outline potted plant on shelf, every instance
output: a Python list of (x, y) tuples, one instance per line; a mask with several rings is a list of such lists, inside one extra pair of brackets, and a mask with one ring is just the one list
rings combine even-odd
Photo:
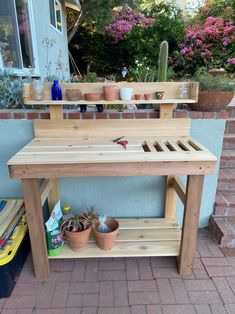
[(119, 229), (119, 224), (117, 220), (112, 218), (108, 218), (105, 216), (100, 216), (99, 219), (94, 222), (93, 226), (93, 230), (95, 237), (96, 242), (99, 248), (103, 250), (109, 250), (113, 248), (115, 244), (115, 241), (117, 237)]
[(76, 251), (80, 251), (84, 250), (87, 246), (87, 245), (90, 235), (92, 228), (92, 224), (95, 219), (97, 219), (97, 215), (94, 212), (93, 207), (89, 207), (86, 212), (82, 212), (78, 214), (72, 216), (62, 224), (61, 229), (64, 236), (69, 242), (69, 244), (72, 250)]
[(213, 76), (208, 73), (205, 69), (200, 69), (195, 75), (193, 80), (199, 82), (199, 87), (198, 102), (196, 103), (188, 104), (191, 109), (201, 111), (215, 111), (223, 109), (230, 103), (234, 95), (235, 84), (229, 81), (226, 77), (218, 76)]

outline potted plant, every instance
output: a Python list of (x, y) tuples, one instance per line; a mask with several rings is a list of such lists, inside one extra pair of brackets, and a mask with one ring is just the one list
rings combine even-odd
[(119, 224), (117, 220), (112, 218), (108, 218), (105, 216), (100, 216), (99, 219), (94, 222), (93, 226), (93, 230), (96, 242), (99, 248), (103, 250), (109, 250), (113, 248), (115, 244), (115, 241), (119, 231)]
[(84, 250), (87, 246), (87, 245), (90, 235), (92, 228), (92, 224), (95, 219), (97, 219), (97, 215), (94, 212), (93, 208), (91, 207), (92, 208), (88, 208), (86, 212), (82, 212), (78, 214), (72, 216), (62, 224), (61, 229), (63, 234), (67, 239), (72, 250), (76, 251), (80, 251)]
[(213, 76), (208, 73), (205, 69), (201, 69), (197, 71), (194, 77), (194, 81), (199, 82), (199, 90), (198, 101), (197, 103), (189, 104), (190, 108), (194, 110), (205, 111), (215, 111), (220, 110), (226, 107), (231, 101), (234, 95), (235, 84), (229, 81), (226, 77), (218, 76)]

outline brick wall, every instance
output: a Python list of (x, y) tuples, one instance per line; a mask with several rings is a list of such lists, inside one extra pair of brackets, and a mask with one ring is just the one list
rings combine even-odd
[[(120, 112), (115, 110), (105, 110), (101, 113), (94, 111), (88, 111), (84, 113), (81, 113), (77, 110), (64, 110), (64, 118), (67, 119), (138, 119), (159, 118), (159, 112), (151, 109), (139, 110), (125, 110)], [(49, 114), (48, 110), (40, 110), (32, 109), (34, 110), (20, 109), (2, 109), (0, 112), (0, 119), (49, 119)], [(215, 112), (209, 112), (193, 111), (185, 109), (174, 109), (174, 118), (180, 118), (203, 119), (226, 119), (228, 116), (227, 110), (223, 110)]]

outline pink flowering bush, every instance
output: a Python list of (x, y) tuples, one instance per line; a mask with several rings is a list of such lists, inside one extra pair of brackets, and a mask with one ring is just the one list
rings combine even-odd
[(113, 22), (109, 25), (105, 27), (105, 32), (110, 35), (115, 43), (116, 43), (124, 39), (126, 34), (130, 32), (133, 28), (135, 26), (140, 25), (146, 27), (148, 27), (149, 23), (155, 22), (155, 18), (147, 18), (141, 13), (129, 8), (126, 9), (115, 12)]
[(221, 18), (216, 18), (211, 16), (207, 18), (204, 24), (200, 25), (197, 23), (192, 26), (189, 26), (186, 30), (186, 34), (183, 42), (179, 46), (179, 50), (177, 54), (169, 59), (174, 68), (183, 67), (187, 69), (190, 73), (194, 73), (197, 68), (203, 66), (218, 68), (224, 68), (231, 72), (235, 69), (235, 64), (233, 56), (235, 49), (235, 27), (232, 21), (225, 21)]

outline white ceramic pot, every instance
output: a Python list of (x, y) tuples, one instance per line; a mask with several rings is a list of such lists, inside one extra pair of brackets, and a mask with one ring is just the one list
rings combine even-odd
[(120, 88), (120, 99), (123, 100), (127, 100), (127, 101), (132, 99), (133, 93), (133, 88)]

